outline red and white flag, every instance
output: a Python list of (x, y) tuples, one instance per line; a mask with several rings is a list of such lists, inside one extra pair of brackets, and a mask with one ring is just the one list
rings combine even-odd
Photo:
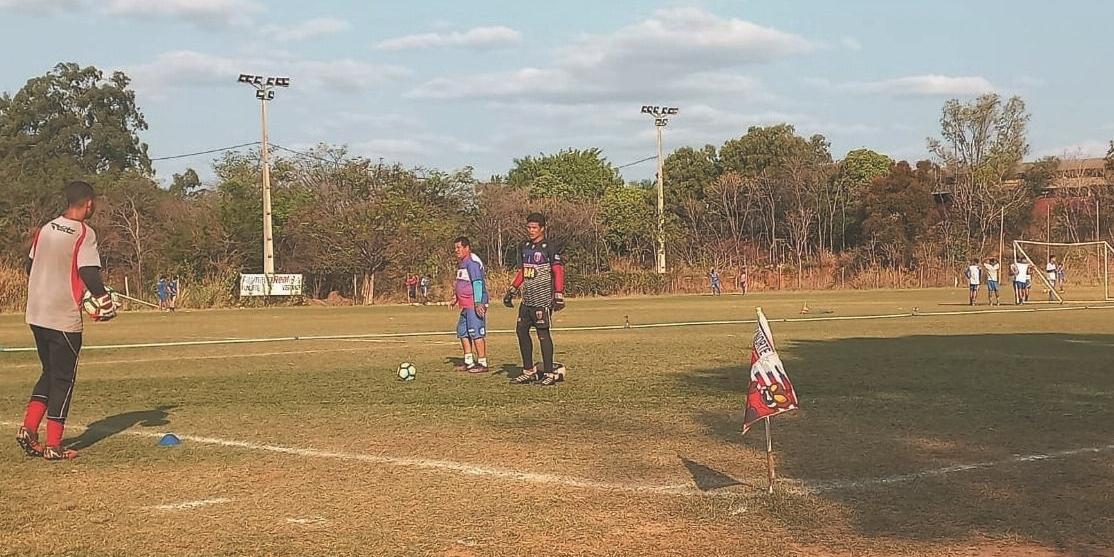
[(751, 370), (744, 418), (743, 433), (747, 432), (751, 425), (766, 418), (785, 412), (797, 409), (798, 405), (797, 397), (778, 355), (768, 321), (759, 307), (757, 330), (754, 338), (751, 356)]

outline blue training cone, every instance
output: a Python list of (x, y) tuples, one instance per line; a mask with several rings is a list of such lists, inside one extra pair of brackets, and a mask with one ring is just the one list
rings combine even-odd
[(158, 442), (158, 446), (176, 446), (181, 444), (181, 440), (175, 434), (171, 433), (167, 433), (160, 438)]

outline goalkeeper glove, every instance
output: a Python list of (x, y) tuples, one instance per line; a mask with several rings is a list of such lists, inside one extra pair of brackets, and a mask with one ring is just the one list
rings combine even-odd
[(509, 308), (514, 308), (513, 300), (517, 289), (511, 288), (513, 289), (508, 290), (503, 299), (503, 305)]
[(97, 314), (94, 319), (97, 321), (107, 321), (112, 319), (117, 316), (117, 306), (110, 292), (106, 292), (103, 296), (94, 297), (94, 302), (97, 308)]
[(554, 311), (562, 311), (565, 307), (565, 301), (563, 293), (559, 292), (555, 294), (554, 301)]

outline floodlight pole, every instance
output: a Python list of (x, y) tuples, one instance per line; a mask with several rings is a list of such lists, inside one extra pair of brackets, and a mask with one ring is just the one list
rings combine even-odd
[(656, 232), (657, 236), (656, 265), (658, 274), (664, 274), (666, 270), (665, 241), (664, 228), (665, 217), (664, 212), (664, 165), (662, 141), (662, 133), (669, 120), (666, 116), (676, 115), (680, 110), (675, 107), (666, 107), (643, 105), (641, 109), (642, 113), (653, 117), (656, 131), (657, 147), (657, 215), (658, 219)]
[(268, 77), (245, 74), (240, 74), (237, 82), (249, 84), (256, 89), (256, 96), (261, 102), (261, 123), (262, 133), (261, 164), (263, 219), (263, 271), (268, 283), (268, 292), (270, 279), (275, 272), (275, 260), (274, 256), (269, 155), (269, 139), (267, 119), (267, 103), (275, 97), (274, 87), (289, 87), (289, 78), (281, 77)]

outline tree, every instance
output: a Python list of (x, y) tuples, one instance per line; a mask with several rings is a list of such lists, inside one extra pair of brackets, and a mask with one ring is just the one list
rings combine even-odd
[(136, 170), (148, 174), (152, 171), (147, 153), (147, 145), (139, 140), (137, 133), (147, 129), (147, 124), (135, 101), (135, 92), (127, 88), (131, 80), (122, 72), (116, 71), (107, 80), (101, 71), (91, 66), (83, 68), (75, 63), (61, 63), (45, 75), (31, 79), (13, 96), (6, 94), (0, 95), (0, 164), (12, 164), (16, 158), (25, 167), (29, 164), (41, 164), (61, 158), (68, 159), (74, 168), (88, 175), (114, 171)]
[(982, 248), (997, 229), (996, 225), (1002, 212), (1024, 211), (1031, 206), (1032, 199), (1023, 188), (1016, 187), (1017, 182), (1007, 182), (1005, 178), (1013, 173), (1029, 149), (1026, 132), (1029, 115), (1022, 100), (1016, 96), (1003, 103), (998, 94), (986, 94), (969, 103), (962, 103), (956, 99), (947, 100), (942, 108), (941, 125), (941, 138), (928, 138), (928, 147), (944, 166), (948, 174), (954, 205), (963, 220), (968, 248), (974, 240)]
[(684, 199), (703, 199), (704, 189), (720, 175), (722, 171), (715, 147), (706, 144), (703, 148), (681, 147), (666, 157), (663, 165), (666, 178), (665, 182), (666, 186), (665, 190), (666, 204), (676, 210)]
[[(862, 200), (867, 189), (874, 180), (888, 173), (893, 165), (893, 160), (888, 156), (866, 148), (849, 151), (839, 164), (832, 194), (826, 201), (825, 207), (828, 211), (829, 235), (833, 252), (835, 245), (835, 236), (834, 224), (838, 220), (840, 228), (840, 247), (845, 248), (847, 244), (849, 227), (854, 230), (862, 224), (855, 219), (857, 206)], [(848, 216), (853, 220), (848, 222)]]
[(513, 187), (525, 189), (535, 198), (554, 198), (566, 200), (599, 200), (609, 188), (621, 186), (623, 182), (616, 168), (601, 156), (601, 151), (595, 148), (584, 150), (567, 149), (552, 155), (528, 156), (514, 160), (514, 167), (507, 173), (507, 183)]
[(875, 245), (884, 246), (883, 257), (885, 262), (894, 265), (907, 266), (912, 261), (917, 241), (925, 236), (934, 222), (935, 216), (932, 194), (933, 184), (931, 163), (924, 161), (918, 163), (915, 171), (907, 162), (903, 161), (893, 166), (888, 174), (872, 182), (867, 188), (863, 206), (864, 215), (863, 224), (864, 235)]
[(172, 182), (169, 188), (169, 192), (178, 197), (184, 197), (192, 194), (201, 188), (202, 184), (198, 175), (192, 168), (188, 168), (183, 174), (173, 174), (172, 178)]
[(651, 204), (651, 195), (649, 190), (626, 186), (610, 188), (600, 201), (600, 216), (606, 230), (605, 237), (610, 247), (615, 253), (632, 256), (635, 260), (641, 260), (654, 249), (656, 235), (656, 207)]

